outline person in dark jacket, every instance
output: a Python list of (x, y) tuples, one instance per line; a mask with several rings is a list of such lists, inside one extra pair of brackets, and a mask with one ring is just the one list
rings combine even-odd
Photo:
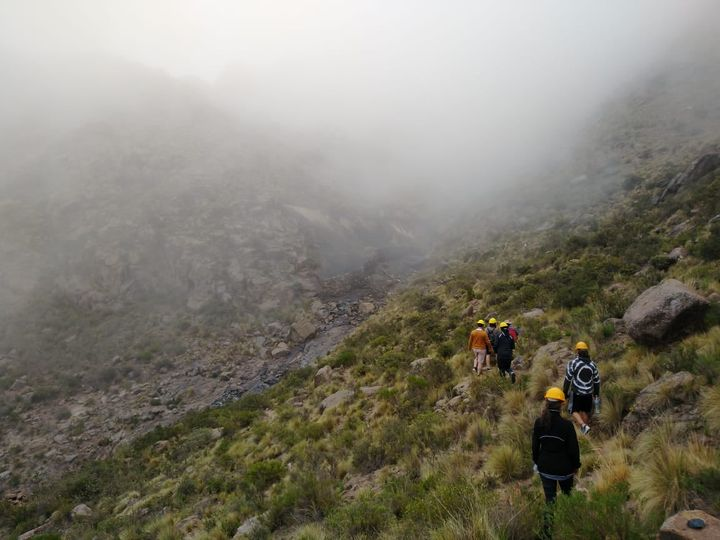
[(565, 400), (565, 394), (561, 389), (554, 387), (547, 390), (545, 397), (545, 406), (540, 417), (535, 421), (532, 439), (532, 458), (541, 479), (547, 504), (556, 500), (558, 483), (563, 494), (569, 494), (573, 486), (574, 476), (581, 465), (579, 446), (573, 423), (561, 416), (561, 407)]
[(509, 333), (507, 323), (504, 322), (500, 324), (500, 331), (497, 336), (495, 342), (494, 347), (497, 358), (498, 369), (503, 377), (509, 374), (513, 384), (516, 380), (516, 376), (512, 367), (513, 351), (515, 347), (515, 342)]

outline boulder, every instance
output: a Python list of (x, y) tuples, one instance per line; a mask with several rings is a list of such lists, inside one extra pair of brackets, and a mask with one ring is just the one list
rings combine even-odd
[(90, 507), (86, 505), (81, 503), (73, 508), (71, 511), (71, 516), (73, 519), (90, 517), (92, 515), (92, 511)]
[(410, 367), (412, 371), (417, 372), (421, 371), (422, 369), (431, 359), (430, 357), (426, 357), (424, 358), (420, 358), (415, 360), (410, 363)]
[(319, 386), (326, 383), (330, 382), (333, 372), (332, 366), (326, 365), (319, 369), (316, 373), (314, 377), (314, 382), (315, 386)]
[(274, 358), (278, 358), (286, 356), (290, 354), (290, 350), (288, 345), (284, 342), (280, 342), (271, 352), (271, 356)]
[(351, 390), (345, 389), (336, 392), (325, 398), (320, 404), (320, 410), (321, 412), (332, 409), (354, 397), (355, 392)]
[(674, 262), (676, 262), (688, 256), (688, 250), (681, 246), (675, 248), (668, 253), (667, 257)]
[(358, 310), (361, 314), (365, 315), (369, 315), (375, 311), (375, 306), (373, 303), (369, 302), (361, 302), (359, 305)]
[(383, 387), (379, 385), (377, 386), (364, 386), (360, 388), (360, 390), (364, 396), (372, 396), (378, 393), (382, 388)]
[(691, 402), (695, 394), (695, 377), (688, 372), (682, 371), (675, 373), (668, 373), (644, 388), (637, 396), (628, 414), (622, 422), (622, 426), (628, 433), (635, 434), (639, 432), (660, 414), (664, 413), (672, 418), (676, 424), (687, 424), (697, 422), (698, 418)]
[[(668, 518), (662, 525), (657, 537), (660, 540), (708, 540), (720, 538), (720, 520), (700, 510), (686, 510), (678, 513)], [(694, 529), (689, 526), (688, 522), (694, 519), (701, 519), (704, 523), (704, 527), (700, 529)]]
[(551, 342), (544, 345), (537, 349), (533, 358), (533, 362), (534, 362), (543, 357), (548, 357), (560, 368), (564, 368), (566, 365), (574, 356), (573, 352), (568, 345), (567, 341), (563, 340), (558, 340), (560, 341)]
[(292, 324), (291, 328), (294, 336), (301, 342), (306, 341), (312, 337), (317, 333), (317, 327), (310, 321), (306, 319), (302, 319)]
[(253, 516), (253, 517), (246, 519), (238, 528), (233, 536), (233, 540), (239, 540), (248, 536), (253, 533), (256, 528), (260, 527), (260, 520), (258, 516)]
[(716, 292), (712, 292), (707, 298), (707, 300), (711, 303), (716, 304), (720, 303), (720, 294)]
[(697, 321), (710, 304), (707, 300), (676, 279), (668, 279), (657, 285), (646, 290), (640, 294), (624, 314), (623, 318), (626, 324), (628, 334), (637, 342), (651, 343), (677, 337), (688, 325)]
[(524, 318), (529, 319), (539, 318), (545, 314), (544, 310), (543, 310), (539, 308), (535, 308), (520, 315)]

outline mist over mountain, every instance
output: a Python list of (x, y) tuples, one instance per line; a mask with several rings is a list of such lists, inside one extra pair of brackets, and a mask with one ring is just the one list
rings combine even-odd
[[(126, 2), (112, 16), (88, 0), (63, 3), (9, 2), (0, 7), (0, 400), (0, 488), (21, 500), (40, 484), (97, 457), (109, 457), (155, 427), (173, 425), (193, 411), (269, 389), (293, 369), (317, 362), (376, 313), (389, 329), (405, 316), (383, 307), (412, 282), (402, 302), (418, 293), (416, 322), (434, 336), (410, 345), (371, 328), (373, 355), (442, 355), (436, 331), (429, 318), (443, 302), (422, 304), (423, 274), (473, 263), (472, 272), (483, 274), (482, 260), (492, 267), (495, 291), (477, 291), (482, 276), (442, 276), (440, 282), (463, 281), (458, 291), (439, 294), (456, 308), (467, 293), (490, 309), (500, 305), (517, 313), (558, 301), (551, 286), (521, 283), (525, 267), (538, 275), (562, 264), (548, 260), (547, 238), (594, 237), (616, 205), (629, 200), (644, 212), (693, 161), (720, 148), (720, 36), (714, 27), (720, 8), (711, 1), (609, 2), (594, 6), (547, 1), (527, 6), (458, 2), (450, 8), (412, 2), (383, 3), (281, 2), (282, 9), (261, 3)], [(692, 214), (658, 212), (658, 232), (692, 222), (700, 233), (682, 238), (690, 249), (705, 242), (699, 219), (712, 215), (710, 202)], [(633, 274), (609, 265), (636, 287), (661, 277), (633, 259)], [(527, 298), (496, 281), (507, 269), (517, 287)], [(459, 329), (460, 319), (450, 314), (447, 333)]]

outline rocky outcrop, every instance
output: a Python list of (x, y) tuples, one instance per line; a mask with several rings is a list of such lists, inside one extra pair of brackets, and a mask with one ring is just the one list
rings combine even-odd
[(535, 308), (520, 315), (524, 318), (529, 319), (539, 318), (545, 314), (544, 310), (543, 310), (539, 308)]
[(689, 326), (696, 323), (709, 304), (707, 300), (676, 279), (670, 279), (644, 291), (633, 303), (624, 314), (623, 318), (626, 324), (628, 334), (636, 341), (644, 343), (654, 343), (679, 336)]
[(685, 185), (693, 183), (709, 173), (720, 167), (720, 153), (710, 153), (704, 155), (695, 161), (684, 171), (672, 178), (661, 194), (656, 200), (656, 204), (664, 200), (667, 195), (675, 193)]
[(659, 416), (663, 415), (672, 419), (674, 423), (692, 427), (697, 423), (701, 421), (694, 407), (695, 385), (695, 377), (688, 372), (682, 371), (675, 373), (668, 373), (642, 390), (637, 397), (628, 414), (623, 421), (622, 425), (626, 432), (633, 434), (640, 432)]
[(353, 398), (355, 394), (354, 390), (344, 389), (336, 392), (325, 398), (320, 404), (320, 411), (322, 412), (333, 409), (341, 404), (346, 402)]
[(420, 372), (424, 367), (431, 359), (432, 358), (426, 357), (425, 358), (421, 358), (414, 360), (410, 363), (410, 367), (413, 372)]
[(565, 365), (573, 358), (573, 351), (569, 348), (568, 344), (564, 339), (546, 344), (537, 349), (533, 358), (533, 362), (534, 362), (544, 357), (550, 358), (558, 367), (564, 369)]
[(686, 510), (678, 513), (665, 520), (657, 536), (658, 540), (714, 540), (720, 538), (720, 520), (700, 510)]

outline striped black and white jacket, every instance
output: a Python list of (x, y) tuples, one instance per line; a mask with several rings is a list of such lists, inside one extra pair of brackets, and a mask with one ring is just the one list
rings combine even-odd
[(589, 357), (585, 358), (577, 356), (567, 364), (564, 386), (564, 390), (566, 394), (571, 389), (577, 395), (599, 395), (600, 381), (600, 376), (597, 366)]

